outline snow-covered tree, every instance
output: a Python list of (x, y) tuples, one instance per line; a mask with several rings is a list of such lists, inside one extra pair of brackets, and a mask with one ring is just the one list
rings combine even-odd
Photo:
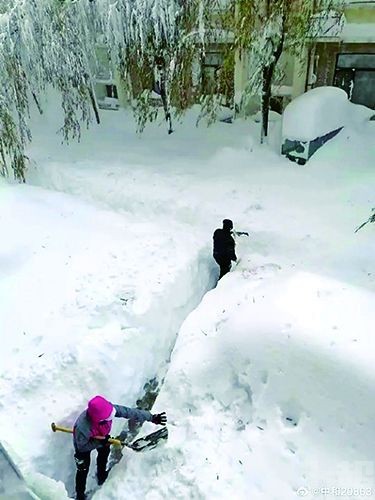
[(99, 122), (99, 116), (93, 91), (93, 75), (96, 65), (96, 43), (105, 44), (112, 64), (118, 69), (125, 91), (129, 96), (140, 130), (146, 122), (155, 118), (155, 109), (151, 106), (149, 96), (155, 83), (159, 86), (169, 130), (172, 131), (172, 108), (177, 111), (185, 109), (196, 99), (199, 86), (192, 85), (192, 76), (196, 63), (202, 56), (211, 26), (206, 26), (207, 14), (220, 0), (0, 0), (0, 144), (1, 172), (6, 173), (10, 164), (17, 179), (23, 180), (27, 159), (24, 154), (25, 144), (32, 138), (28, 122), (30, 102), (34, 101), (39, 109), (40, 96), (49, 85), (58, 90), (61, 96), (64, 120), (61, 130), (65, 140), (80, 136), (82, 123), (88, 125), (94, 115)]
[[(107, 48), (108, 57), (120, 76), (124, 91), (128, 96), (140, 130), (158, 115), (149, 98), (154, 87), (159, 88), (169, 132), (172, 132), (172, 117), (186, 109), (194, 102), (201, 102), (203, 112), (214, 118), (219, 95), (230, 101), (233, 95), (234, 50), (250, 50), (252, 69), (246, 94), (262, 93), (265, 128), (266, 132), (271, 85), (277, 60), (285, 47), (290, 53), (298, 53), (299, 47), (312, 38), (317, 23), (310, 23), (315, 12), (327, 14), (340, 0), (98, 0), (0, 0), (0, 172), (7, 175), (10, 165), (17, 179), (24, 180), (27, 158), (24, 153), (26, 144), (32, 138), (29, 123), (30, 102), (34, 102), (41, 113), (40, 98), (48, 86), (59, 91), (64, 117), (61, 133), (65, 141), (80, 137), (82, 124), (87, 126), (94, 117), (99, 123), (99, 114), (93, 89), (95, 71), (98, 64), (96, 48), (98, 44)], [(229, 49), (209, 95), (202, 88), (202, 76), (198, 70), (205, 55), (206, 48), (216, 42)]]
[(234, 46), (242, 54), (249, 54), (249, 75), (247, 87), (243, 95), (243, 102), (257, 94), (261, 97), (262, 121), (262, 140), (268, 133), (268, 118), (272, 85), (275, 79), (275, 70), (283, 50), (292, 56), (301, 57), (307, 44), (312, 44), (317, 37), (323, 34), (328, 25), (332, 30), (332, 24), (339, 22), (341, 13), (343, 9), (343, 0), (232, 0), (234, 40)]
[(183, 91), (187, 86), (187, 79), (191, 78), (194, 55), (201, 51), (204, 41), (204, 32), (200, 33), (197, 29), (201, 12), (199, 0), (125, 0), (114, 5), (110, 0), (99, 2), (93, 2), (96, 6), (96, 18), (101, 20), (101, 30), (105, 43), (110, 49), (109, 56), (114, 65), (118, 68), (127, 93), (133, 100), (133, 107), (140, 130), (144, 127), (145, 123), (156, 116), (155, 110), (151, 107), (149, 98), (154, 86), (158, 86), (170, 133), (172, 129), (171, 118), (171, 111), (172, 100), (175, 109), (184, 109), (191, 104), (193, 98)]
[(23, 181), (27, 158), (24, 153), (25, 145), (32, 138), (28, 122), (30, 103), (32, 99), (41, 111), (38, 99), (49, 84), (60, 92), (64, 114), (64, 122), (61, 129), (65, 140), (80, 136), (81, 123), (88, 124), (91, 118), (91, 107), (95, 102), (92, 86), (91, 68), (92, 64), (90, 60), (94, 38), (91, 33), (88, 12), (78, 4), (60, 0), (1, 0), (0, 5), (0, 153), (3, 173), (8, 173), (8, 164), (13, 168), (15, 177)]

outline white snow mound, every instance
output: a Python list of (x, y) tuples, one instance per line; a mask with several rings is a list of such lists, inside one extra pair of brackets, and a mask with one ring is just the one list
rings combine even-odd
[(288, 104), (284, 112), (283, 119), (282, 133), (283, 137), (292, 140), (312, 140), (344, 126), (346, 122), (349, 109), (348, 104), (348, 96), (344, 90), (334, 87), (317, 87), (301, 95)]

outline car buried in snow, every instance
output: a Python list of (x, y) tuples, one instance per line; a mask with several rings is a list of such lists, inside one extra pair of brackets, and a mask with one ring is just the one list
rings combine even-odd
[(303, 165), (317, 150), (341, 131), (348, 119), (349, 105), (348, 96), (344, 90), (334, 87), (317, 87), (301, 95), (288, 104), (283, 114), (282, 127), (282, 154), (291, 160)]

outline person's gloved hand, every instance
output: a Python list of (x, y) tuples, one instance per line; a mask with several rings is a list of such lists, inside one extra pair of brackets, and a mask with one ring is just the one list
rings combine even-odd
[(151, 415), (153, 416), (151, 422), (157, 425), (166, 425), (167, 421), (167, 417), (165, 412), (161, 412), (163, 413)]
[(107, 434), (102, 441), (103, 446), (109, 445), (110, 443), (109, 444), (109, 439), (111, 439), (111, 436), (108, 434)]
[(119, 435), (114, 438), (122, 442), (126, 442), (129, 436), (129, 434), (127, 430), (122, 430)]

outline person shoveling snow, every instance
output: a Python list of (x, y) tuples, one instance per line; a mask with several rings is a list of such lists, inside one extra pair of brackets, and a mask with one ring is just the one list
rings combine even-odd
[(167, 418), (165, 413), (157, 414), (152, 414), (146, 410), (135, 409), (113, 404), (101, 396), (96, 396), (89, 401), (87, 410), (83, 411), (74, 424), (73, 433), (73, 439), (75, 451), (75, 460), (77, 469), (76, 476), (76, 500), (85, 500), (85, 495), (86, 483), (90, 465), (90, 455), (93, 450), (97, 449), (97, 480), (99, 485), (104, 483), (108, 475), (107, 466), (107, 462), (110, 451), (110, 444), (114, 442), (110, 436), (113, 418), (117, 417), (129, 419), (129, 422), (138, 423), (149, 421), (157, 425), (166, 425)]
[(235, 241), (232, 235), (232, 233), (239, 236), (244, 235), (250, 236), (247, 232), (233, 232), (233, 222), (228, 219), (223, 219), (223, 227), (215, 230), (213, 237), (213, 257), (220, 267), (220, 271), (219, 280), (230, 271), (232, 261), (237, 262), (237, 257), (235, 251)]

